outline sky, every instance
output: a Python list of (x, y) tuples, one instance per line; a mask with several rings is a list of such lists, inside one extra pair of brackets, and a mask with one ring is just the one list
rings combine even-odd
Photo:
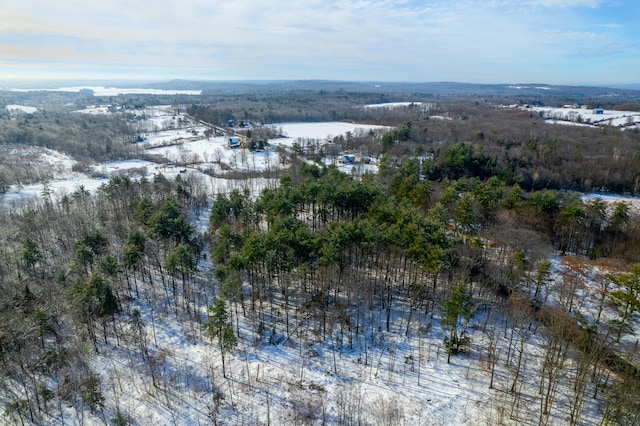
[(432, 82), (584, 84), (617, 84), (640, 83), (640, 0), (314, 0), (109, 0), (94, 2), (83, 0), (0, 0), (0, 79), (27, 78), (51, 79), (254, 80), (326, 79), (330, 80)]

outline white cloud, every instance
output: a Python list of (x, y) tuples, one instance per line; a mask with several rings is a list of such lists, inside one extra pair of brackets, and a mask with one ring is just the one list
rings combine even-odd
[[(107, 69), (129, 66), (132, 72), (159, 71), (179, 77), (186, 72), (217, 78), (221, 75), (242, 78), (278, 78), (411, 79), (446, 79), (453, 75), (497, 75), (496, 70), (524, 68), (529, 63), (550, 63), (558, 57), (587, 48), (611, 25), (611, 19), (596, 25), (573, 15), (573, 8), (596, 8), (604, 3), (597, 0), (526, 0), (448, 1), (336, 0), (264, 1), (260, 0), (228, 1), (187, 0), (183, 2), (156, 0), (89, 2), (74, 0), (55, 2), (31, 0), (0, 0), (0, 46), (7, 61), (48, 60), (71, 64), (82, 61)], [(565, 49), (549, 49), (553, 45), (565, 44)]]
[(598, 24), (597, 27), (602, 28), (607, 28), (614, 29), (623, 28), (624, 26), (624, 25), (617, 23), (607, 23), (603, 24)]
[(562, 43), (566, 43), (567, 41), (586, 40), (592, 40), (597, 38), (598, 34), (594, 32), (582, 31), (573, 31), (557, 30), (546, 30), (541, 33), (544, 37), (544, 41), (548, 43), (550, 42), (555, 44)]
[(526, 2), (534, 6), (540, 6), (550, 8), (572, 8), (581, 7), (594, 8), (598, 7), (604, 3), (604, 0), (531, 0)]

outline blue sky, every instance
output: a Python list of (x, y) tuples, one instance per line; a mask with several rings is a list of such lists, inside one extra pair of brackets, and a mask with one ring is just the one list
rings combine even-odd
[(83, 0), (0, 0), (0, 78), (115, 78), (241, 80), (323, 79), (371, 81), (408, 81), (417, 82), (450, 81), (482, 83), (614, 84), (640, 83), (640, 1), (636, 0), (295, 0), (109, 0), (94, 2)]

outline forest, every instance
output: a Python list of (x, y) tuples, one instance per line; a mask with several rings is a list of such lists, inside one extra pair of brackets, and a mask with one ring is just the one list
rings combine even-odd
[[(551, 125), (526, 109), (500, 107), (495, 99), (469, 98), (434, 99), (416, 94), (413, 100), (433, 104), (428, 108), (365, 109), (360, 106), (381, 99), (379, 93), (302, 91), (285, 94), (260, 93), (205, 96), (189, 99), (188, 115), (217, 127), (230, 119), (255, 123), (338, 120), (393, 126), (386, 134), (366, 133), (335, 137), (340, 144), (378, 159), (378, 174), (349, 175), (297, 149), (287, 154), (288, 173), (256, 194), (247, 189), (212, 193), (199, 175), (112, 178), (93, 193), (81, 188), (59, 198), (44, 193), (26, 208), (0, 211), (0, 322), (1, 420), (13, 424), (145, 424), (162, 419), (167, 424), (456, 424), (452, 418), (413, 414), (402, 400), (369, 400), (359, 386), (382, 380), (418, 387), (434, 378), (436, 370), (469, 363), (483, 378), (471, 379), (470, 367), (458, 377), (495, 396), (482, 400), (468, 424), (584, 425), (640, 425), (640, 358), (637, 337), (640, 308), (640, 214), (628, 204), (581, 196), (586, 193), (639, 195), (640, 187), (640, 131)], [(140, 158), (132, 116), (84, 116), (59, 107), (42, 113), (0, 118), (1, 150), (38, 146), (70, 153), (81, 165), (113, 159)], [(268, 363), (259, 361), (269, 348), (278, 348), (284, 359), (301, 365), (293, 378), (267, 375)], [(4, 186), (41, 177), (9, 163), (0, 165)], [(206, 347), (206, 356), (180, 364), (171, 343)], [(433, 396), (417, 391), (402, 395), (425, 399), (411, 403), (427, 406)], [(318, 384), (311, 371), (320, 366), (332, 384)], [(350, 367), (370, 377), (349, 377)]]

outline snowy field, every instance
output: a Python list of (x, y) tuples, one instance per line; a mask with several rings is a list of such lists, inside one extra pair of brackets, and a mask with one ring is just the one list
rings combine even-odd
[(538, 113), (547, 119), (549, 123), (558, 124), (569, 124), (595, 127), (604, 125), (631, 129), (640, 127), (640, 112), (634, 111), (625, 111), (607, 110), (588, 108), (560, 108), (538, 107), (532, 107), (526, 109)]
[(337, 136), (344, 135), (348, 132), (354, 134), (358, 132), (365, 132), (371, 129), (388, 130), (389, 127), (373, 125), (366, 125), (342, 122), (321, 122), (317, 123), (277, 123), (270, 125), (277, 128), (281, 128), (286, 138), (273, 139), (268, 142), (273, 144), (291, 147), (297, 139), (315, 139), (321, 141), (331, 140)]
[(400, 109), (411, 108), (417, 111), (427, 111), (435, 107), (436, 105), (435, 103), (413, 102), (389, 102), (387, 103), (383, 103), (369, 104), (365, 105), (365, 109)]
[(35, 107), (20, 105), (10, 104), (12, 105), (6, 105), (5, 108), (10, 114), (23, 113), (33, 113), (37, 112), (37, 108)]

